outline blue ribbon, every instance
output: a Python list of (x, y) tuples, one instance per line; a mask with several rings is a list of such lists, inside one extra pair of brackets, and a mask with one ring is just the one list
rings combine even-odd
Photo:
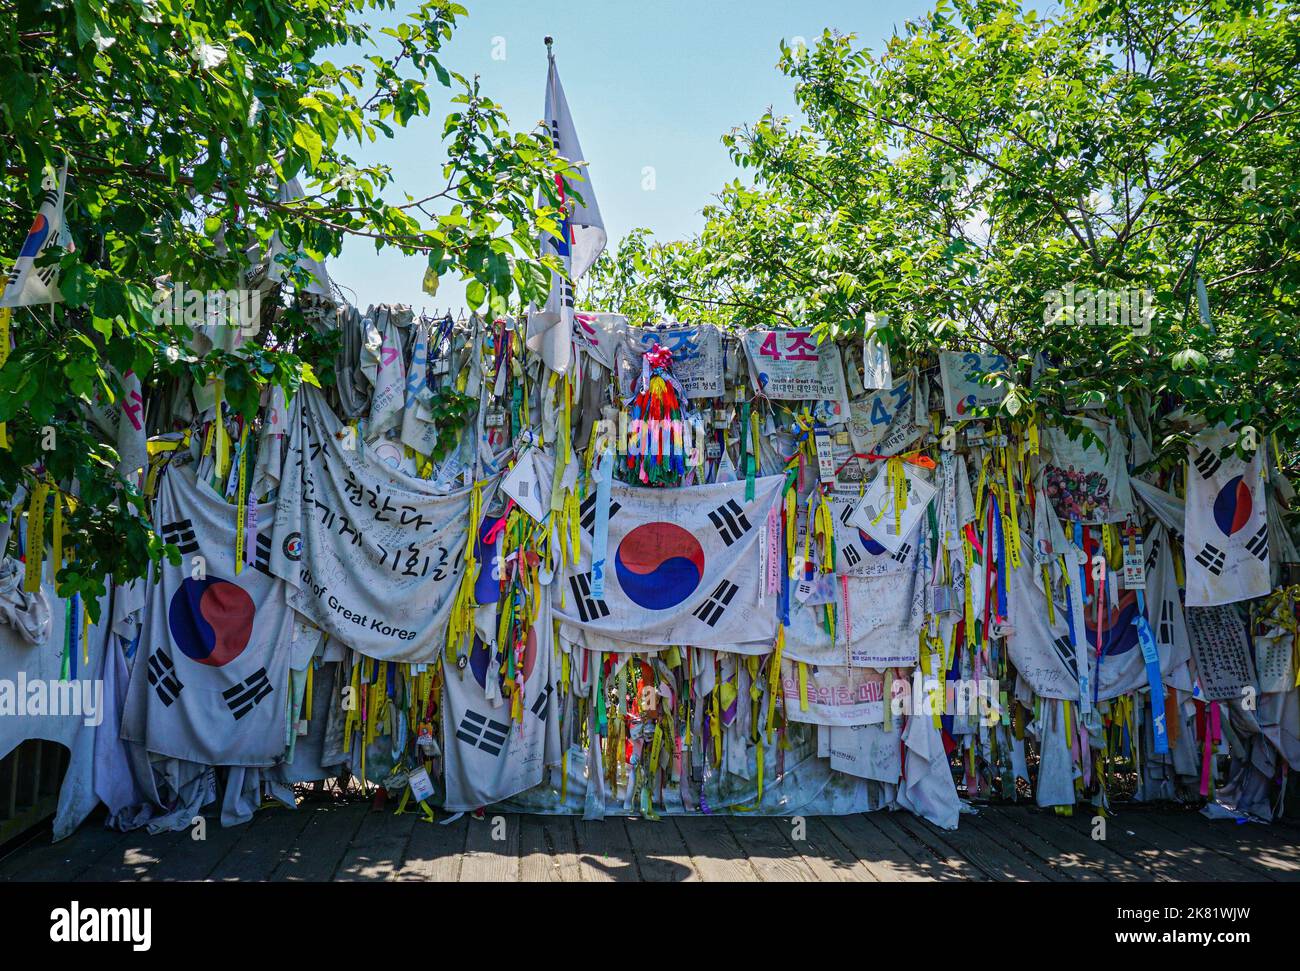
[(1151, 695), (1153, 737), (1156, 753), (1166, 755), (1169, 751), (1163, 688), (1158, 648), (1148, 620), (1143, 589), (1137, 589), (1136, 593), (1139, 610), (1134, 622), (1137, 627), (1139, 643), (1146, 669)]
[(592, 545), (592, 571), (590, 593), (594, 599), (603, 599), (605, 583), (605, 566), (607, 557), (608, 528), (613, 465), (613, 452), (607, 448), (600, 457), (595, 472), (597, 479), (597, 490)]

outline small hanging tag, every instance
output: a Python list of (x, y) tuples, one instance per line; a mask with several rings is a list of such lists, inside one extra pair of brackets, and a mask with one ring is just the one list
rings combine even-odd
[(819, 426), (814, 430), (814, 435), (820, 482), (833, 486), (835, 479), (835, 468), (833, 450), (833, 444), (829, 432), (823, 427)]
[(1134, 590), (1145, 590), (1146, 586), (1145, 557), (1143, 549), (1143, 544), (1139, 541), (1133, 540), (1128, 548), (1124, 550), (1122, 582), (1125, 589)]
[(434, 797), (434, 787), (427, 772), (422, 766), (409, 773), (408, 781), (413, 795), (418, 803)]
[(426, 757), (438, 757), (441, 753), (440, 748), (433, 733), (433, 729), (431, 724), (425, 723), (420, 726), (416, 744)]
[(522, 510), (539, 523), (545, 518), (547, 510), (543, 506), (541, 499), (541, 487), (531, 452), (526, 450), (521, 453), (514, 467), (506, 474), (501, 486), (503, 492), (515, 501)]

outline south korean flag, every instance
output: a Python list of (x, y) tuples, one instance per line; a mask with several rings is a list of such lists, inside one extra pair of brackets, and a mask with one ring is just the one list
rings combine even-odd
[(13, 308), (63, 302), (58, 286), (59, 262), (37, 265), (51, 248), (73, 250), (72, 240), (64, 221), (64, 210), (67, 168), (66, 162), (56, 174), (48, 170), (43, 179), (39, 207), (30, 229), (4, 281), (3, 291), (0, 295), (0, 308)]
[(872, 536), (876, 543), (892, 553), (908, 554), (905, 548), (914, 545), (917, 529), (936, 493), (936, 489), (914, 466), (906, 464), (902, 466), (907, 505), (896, 510), (895, 502), (886, 468), (881, 468), (867, 487), (862, 498), (848, 520), (849, 524)]
[[(121, 737), (142, 745), (149, 753), (215, 766), (269, 767), (283, 756), (293, 611), (286, 603), (286, 584), (257, 565), (235, 563), (235, 509), (195, 476), (192, 467), (171, 467), (164, 473), (154, 510), (155, 527), (161, 538), (179, 554), (178, 564), (165, 559), (154, 569), (137, 662), (133, 669), (122, 716)], [(257, 520), (269, 534), (274, 504), (256, 506)], [(259, 532), (252, 545), (254, 561), (264, 560), (265, 533)]]
[[(572, 354), (571, 340), (574, 322), (574, 286), (595, 262), (606, 245), (607, 237), (590, 175), (553, 57), (548, 52), (548, 73), (545, 103), (545, 124), (556, 152), (572, 163), (579, 173), (572, 188), (577, 190), (577, 198), (567, 192), (565, 181), (557, 175), (556, 184), (563, 212), (558, 234), (544, 231), (539, 240), (541, 253), (556, 257), (566, 269), (563, 275), (552, 272), (551, 288), (544, 307), (530, 309), (527, 328), (527, 347), (541, 355), (549, 370), (560, 372), (567, 370)], [(540, 190), (536, 199), (539, 207), (548, 204)]]
[(753, 500), (745, 500), (746, 485), (743, 481), (670, 489), (651, 489), (615, 483), (611, 484), (604, 589), (600, 598), (593, 594), (591, 572), (595, 503), (582, 504), (579, 563), (570, 566), (555, 589), (554, 604), (564, 640), (586, 646), (585, 633), (590, 633), (594, 644), (612, 638), (648, 646), (711, 646), (768, 640), (775, 636), (776, 598), (760, 599), (760, 531), (765, 530), (769, 512), (780, 499), (784, 476), (757, 478)]
[(875, 540), (870, 533), (854, 524), (853, 518), (859, 499), (857, 490), (831, 494), (830, 503), (833, 517), (836, 553), (835, 574), (842, 576), (866, 577), (881, 576), (911, 568), (912, 559), (919, 538), (920, 526), (919, 521), (896, 551), (890, 550)]
[(1270, 592), (1268, 527), (1265, 500), (1262, 446), (1246, 452), (1244, 461), (1235, 446), (1251, 443), (1225, 428), (1221, 427), (1201, 433), (1189, 446), (1184, 554), (1186, 566), (1186, 606), (1218, 606), (1266, 595)]
[[(465, 667), (446, 669), (442, 710), (445, 751), (446, 808), (453, 811), (471, 810), (507, 799), (543, 783), (546, 767), (560, 762), (560, 712), (556, 684), (560, 668), (554, 648), (552, 615), (548, 604), (543, 604), (531, 631), (527, 635), (521, 656), (512, 656), (513, 667), (499, 648), (491, 648), (477, 636)], [(510, 674), (523, 691), (518, 718), (510, 699), (505, 697), (505, 681)]]

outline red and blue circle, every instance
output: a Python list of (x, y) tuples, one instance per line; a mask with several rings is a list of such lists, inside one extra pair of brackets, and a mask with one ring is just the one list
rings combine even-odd
[(1247, 525), (1253, 512), (1253, 500), (1250, 490), (1242, 475), (1237, 475), (1220, 490), (1214, 501), (1213, 512), (1216, 524), (1225, 536), (1231, 536)]
[(867, 551), (873, 555), (881, 555), (887, 552), (886, 548), (873, 539), (870, 535), (863, 530), (859, 528), (858, 533), (861, 544)]
[(665, 522), (641, 524), (628, 532), (619, 545), (615, 559), (616, 576), (623, 591), (633, 602), (646, 609), (663, 610), (677, 606), (693, 594), (703, 577), (705, 562), (704, 551), (693, 534), (676, 524)]
[[(1139, 610), (1135, 590), (1120, 591), (1117, 608), (1105, 610), (1101, 625), (1101, 647), (1103, 655), (1109, 657), (1125, 654), (1139, 645), (1138, 622)], [(1085, 622), (1087, 642), (1092, 647), (1098, 643), (1096, 610), (1091, 606), (1085, 612)]]
[(247, 592), (234, 583), (217, 577), (209, 577), (201, 580), (186, 578), (171, 599), (168, 615), (169, 627), (175, 644), (188, 657), (200, 663), (220, 668), (238, 657), (249, 644), (256, 611), (253, 601)]
[(468, 666), (475, 679), (481, 687), (485, 688), (489, 665), (493, 658), (486, 645), (479, 637), (475, 636), (468, 660)]
[(28, 257), (36, 257), (40, 252), (42, 247), (50, 232), (50, 224), (44, 215), (37, 213), (23, 246), (18, 254), (19, 258)]
[[(499, 652), (492, 652), (484, 642), (476, 634), (468, 659), (469, 668), (480, 687), (486, 689), (488, 675), (490, 670), (500, 679), (501, 656)], [(536, 627), (529, 629), (526, 637), (522, 671), (518, 673), (518, 684), (526, 683), (533, 673), (538, 655)]]

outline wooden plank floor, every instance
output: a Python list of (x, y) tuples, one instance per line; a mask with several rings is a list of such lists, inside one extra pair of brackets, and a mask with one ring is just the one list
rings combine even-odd
[(1091, 818), (1080, 812), (1070, 819), (1029, 807), (982, 807), (977, 815), (962, 815), (959, 831), (947, 833), (908, 813), (880, 813), (795, 820), (783, 817), (666, 817), (658, 821), (613, 817), (599, 822), (563, 817), (509, 815), (460, 818), (447, 825), (429, 824), (416, 814), (374, 813), (365, 801), (303, 802), (296, 811), (277, 808), (260, 811), (249, 825), (225, 829), (209, 818), (205, 840), (194, 840), (190, 833), (113, 833), (92, 821), (61, 843), (31, 842), (0, 860), (0, 881), (241, 881), (626, 881), (865, 882), (959, 880), (1087, 881), (1300, 880), (1300, 828), (1293, 822), (1268, 826), (1209, 821), (1194, 811), (1127, 808), (1108, 818), (1106, 840), (1093, 840)]

